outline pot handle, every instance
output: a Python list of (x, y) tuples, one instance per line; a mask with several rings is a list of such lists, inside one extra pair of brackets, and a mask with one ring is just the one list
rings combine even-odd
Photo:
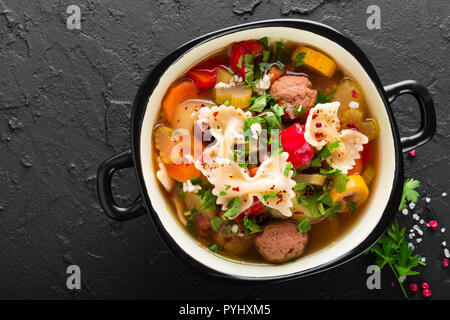
[(418, 103), (420, 109), (421, 123), (418, 131), (414, 135), (407, 137), (402, 137), (401, 140), (402, 150), (404, 154), (426, 143), (432, 138), (436, 131), (436, 117), (434, 105), (431, 95), (425, 86), (413, 80), (407, 80), (401, 82), (389, 85), (384, 88), (388, 98), (389, 103), (392, 103), (398, 96), (405, 94), (410, 94), (414, 96)]
[(130, 149), (113, 157), (103, 162), (99, 167), (97, 173), (97, 189), (101, 206), (102, 206), (105, 213), (112, 219), (118, 221), (126, 221), (144, 215), (146, 212), (142, 197), (140, 195), (129, 207), (119, 207), (115, 202), (112, 194), (111, 185), (112, 176), (116, 170), (133, 167), (133, 161)]

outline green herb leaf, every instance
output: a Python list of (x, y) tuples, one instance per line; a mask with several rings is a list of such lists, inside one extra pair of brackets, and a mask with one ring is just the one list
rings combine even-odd
[(400, 229), (397, 219), (389, 228), (386, 234), (373, 246), (365, 253), (372, 253), (376, 255), (376, 264), (382, 269), (385, 265), (389, 265), (397, 279), (404, 296), (407, 298), (401, 279), (399, 278), (418, 274), (418, 272), (412, 269), (420, 265), (425, 265), (425, 263), (421, 262), (419, 255), (413, 255), (413, 249), (408, 244), (404, 236), (405, 228)]
[(268, 95), (263, 95), (254, 99), (253, 103), (249, 108), (248, 110), (256, 112), (262, 112), (266, 106), (268, 98)]
[(357, 209), (357, 203), (355, 202), (353, 202), (347, 205), (347, 206), (351, 214), (352, 214), (356, 213)]
[(245, 233), (248, 235), (261, 232), (263, 231), (261, 227), (258, 224), (255, 219), (249, 219), (248, 216), (245, 216), (243, 220)]
[(193, 185), (201, 185), (202, 183), (202, 179), (200, 178), (194, 178), (190, 179), (190, 180)]
[(198, 212), (195, 208), (190, 211), (190, 214), (187, 220), (186, 228), (192, 235), (196, 236), (197, 234), (197, 221), (196, 216), (198, 213)]
[(341, 193), (346, 191), (346, 185), (347, 183), (350, 179), (349, 178), (346, 174), (339, 174), (333, 181), (333, 186), (336, 188), (337, 192)]
[(215, 252), (219, 251), (223, 251), (224, 250), (223, 246), (220, 246), (214, 243), (215, 244), (211, 244), (211, 245), (207, 247), (212, 251)]
[(323, 147), (322, 150), (319, 151), (315, 157), (311, 162), (311, 166), (314, 167), (321, 167), (322, 165), (322, 161), (329, 157), (332, 153), (338, 149), (339, 149), (341, 141), (337, 140), (336, 141)]
[(232, 219), (236, 217), (240, 212), (240, 199), (239, 197), (235, 197), (228, 202), (227, 207), (228, 210), (222, 215), (223, 218), (227, 218)]
[(202, 202), (200, 206), (200, 209), (211, 210), (216, 210), (216, 204), (217, 198), (214, 194), (213, 196), (211, 189), (207, 189), (203, 194), (202, 198)]
[(223, 220), (216, 216), (214, 216), (214, 217), (210, 219), (210, 224), (214, 232), (217, 232), (220, 228), (223, 223), (224, 223)]
[(295, 58), (295, 66), (298, 67), (304, 63), (304, 59), (306, 55), (306, 52), (299, 52)]
[(326, 95), (322, 92), (319, 92), (317, 96), (316, 103), (317, 104), (322, 104), (329, 103), (334, 96), (334, 94), (328, 95), (330, 96), (324, 96)]
[(242, 64), (243, 62), (244, 56), (240, 56), (240, 57), (236, 66), (240, 69), (242, 68)]
[(310, 218), (303, 218), (298, 224), (297, 228), (300, 233), (303, 233), (308, 231), (311, 230), (311, 223), (309, 219)]
[(412, 179), (407, 179), (404, 183), (402, 196), (401, 201), (399, 208), (399, 212), (400, 211), (408, 207), (406, 205), (406, 200), (416, 203), (418, 199), (419, 195), (419, 194), (415, 189), (420, 186), (420, 182), (418, 180)]
[(284, 170), (284, 176), (287, 177), (288, 177), (289, 173), (292, 168), (293, 167), (291, 162), (287, 162), (286, 166)]
[(320, 170), (320, 174), (326, 176), (328, 178), (334, 178), (340, 174), (343, 173), (338, 169), (334, 169), (328, 170), (321, 168)]
[(245, 65), (244, 66), (245, 76), (245, 80), (246, 84), (250, 84), (253, 82), (254, 78), (254, 73), (253, 71), (254, 67), (253, 63), (254, 57), (252, 54), (246, 54), (244, 58)]
[(260, 42), (266, 47), (268, 46), (268, 37), (266, 36), (267, 37), (260, 38), (259, 41)]
[(279, 193), (277, 192), (270, 192), (272, 193), (267, 193), (263, 195), (263, 199), (266, 201), (271, 198), (275, 198), (277, 197)]
[(268, 62), (270, 60), (271, 52), (270, 50), (263, 50), (263, 57), (262, 61), (264, 62)]

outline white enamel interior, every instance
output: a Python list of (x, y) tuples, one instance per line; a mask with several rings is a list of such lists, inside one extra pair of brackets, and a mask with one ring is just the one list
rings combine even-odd
[[(386, 111), (379, 93), (360, 63), (347, 51), (336, 43), (324, 37), (307, 31), (284, 27), (264, 27), (255, 29), (240, 31), (217, 38), (192, 49), (167, 69), (163, 75), (148, 102), (144, 117), (140, 139), (140, 155), (142, 163), (143, 177), (153, 207), (157, 213), (164, 227), (180, 248), (193, 258), (202, 264), (223, 273), (234, 276), (262, 278), (286, 275), (313, 268), (338, 258), (358, 246), (372, 231), (379, 221), (388, 202), (394, 179), (395, 172), (394, 141)], [(235, 41), (240, 41), (250, 39), (258, 39), (265, 36), (304, 43), (323, 50), (337, 61), (341, 68), (353, 76), (360, 84), (364, 91), (371, 111), (378, 121), (382, 129), (379, 138), (378, 164), (376, 181), (372, 183), (371, 194), (365, 211), (354, 228), (335, 243), (319, 251), (304, 257), (295, 262), (280, 265), (254, 264), (233, 261), (214, 254), (197, 243), (194, 238), (190, 236), (169, 210), (169, 206), (156, 179), (151, 145), (152, 141), (152, 131), (165, 91), (177, 78), (201, 59)]]

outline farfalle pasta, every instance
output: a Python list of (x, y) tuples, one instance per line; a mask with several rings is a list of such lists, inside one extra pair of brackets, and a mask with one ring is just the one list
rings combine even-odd
[[(194, 66), (169, 87), (162, 102), (160, 117), (153, 132), (154, 140), (156, 175), (164, 191), (176, 209), (176, 219), (206, 250), (232, 258), (254, 262), (256, 256), (261, 262), (284, 263), (329, 245), (343, 233), (351, 222), (356, 220), (370, 192), (370, 183), (376, 176), (374, 156), (379, 129), (376, 120), (371, 115), (360, 86), (325, 53), (302, 43), (293, 43), (264, 38), (259, 40), (253, 39), (230, 44), (220, 52)], [(326, 87), (328, 92), (319, 92)]]

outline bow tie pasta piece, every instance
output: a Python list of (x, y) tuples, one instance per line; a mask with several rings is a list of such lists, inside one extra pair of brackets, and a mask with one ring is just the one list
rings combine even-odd
[(245, 112), (240, 109), (223, 106), (200, 109), (197, 121), (201, 121), (209, 124), (211, 134), (215, 139), (215, 143), (206, 147), (201, 158), (195, 160), (195, 165), (214, 187), (212, 193), (218, 197), (217, 204), (222, 205), (222, 209), (226, 211), (229, 201), (237, 197), (240, 199), (240, 212), (244, 211), (252, 205), (254, 197), (258, 198), (265, 206), (279, 210), (285, 216), (291, 216), (292, 198), (296, 197), (293, 189), (295, 182), (291, 178), (293, 172), (289, 170), (285, 176), (288, 155), (286, 152), (266, 159), (262, 163), (254, 176), (250, 177), (246, 168), (242, 168), (233, 159), (234, 144), (245, 143), (243, 132), (244, 120), (251, 117), (251, 112)]
[(311, 109), (306, 122), (304, 136), (306, 141), (312, 146), (319, 150), (327, 144), (335, 141), (339, 133), (340, 127), (340, 121), (338, 118), (337, 114), (340, 104), (339, 102), (331, 102), (333, 103), (319, 104)]
[(217, 158), (226, 159), (230, 159), (233, 154), (234, 143), (244, 143), (245, 141), (243, 132), (244, 120), (252, 116), (251, 112), (245, 112), (230, 106), (221, 105), (210, 108), (204, 107), (199, 110), (198, 121), (209, 125), (211, 134), (215, 139), (214, 143), (205, 148), (203, 152), (203, 157), (209, 161), (213, 161)]
[(287, 217), (291, 216), (290, 208), (293, 206), (292, 200), (295, 196), (293, 189), (296, 183), (291, 179), (293, 172), (290, 170), (286, 176), (284, 173), (287, 163), (288, 154), (285, 152), (279, 155), (273, 156), (267, 159), (262, 163), (254, 177), (250, 177), (245, 169), (241, 168), (237, 163), (233, 163), (211, 166), (206, 171), (204, 166), (200, 168), (208, 178), (209, 182), (214, 185), (212, 193), (218, 197), (217, 203), (222, 205), (223, 210), (227, 209), (228, 202), (237, 197), (240, 197), (240, 213), (252, 206), (254, 197), (257, 197), (263, 205), (277, 210)]
[(352, 169), (356, 163), (355, 160), (360, 158), (360, 152), (363, 151), (363, 145), (369, 143), (368, 137), (361, 133), (357, 131), (349, 129), (345, 129), (340, 133), (338, 138), (341, 142), (340, 147), (336, 151), (332, 153), (330, 157), (331, 161), (331, 166), (336, 169), (338, 169), (347, 175), (348, 170)]

